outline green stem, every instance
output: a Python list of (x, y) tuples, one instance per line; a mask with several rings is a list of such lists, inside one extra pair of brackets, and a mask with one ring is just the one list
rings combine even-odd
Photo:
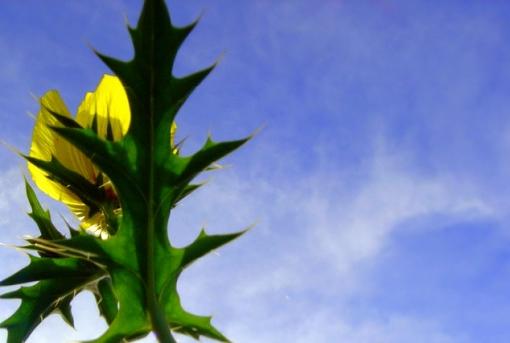
[[(176, 343), (170, 332), (170, 328), (166, 319), (165, 315), (160, 306), (156, 292), (155, 279), (155, 268), (154, 257), (155, 253), (154, 244), (155, 236), (154, 213), (153, 199), (154, 195), (154, 156), (151, 148), (150, 157), (149, 189), (148, 206), (148, 213), (147, 244), (147, 273), (146, 277), (147, 283), (147, 288), (146, 299), (153, 329), (160, 343)], [(153, 136), (151, 131), (151, 143), (153, 143)]]
[[(175, 339), (172, 337), (166, 317), (157, 299), (155, 282), (154, 247), (154, 221), (152, 205), (152, 193), (149, 202), (148, 222), (147, 239), (147, 273), (146, 277), (147, 283), (146, 300), (153, 329), (160, 343), (176, 343)], [(153, 187), (152, 183), (153, 181), (152, 172), (151, 175), (150, 186), (151, 192)]]
[(154, 285), (148, 284), (147, 300), (148, 308), (150, 316), (153, 329), (160, 343), (176, 343), (175, 339), (171, 335), (170, 329), (163, 312), (157, 301), (156, 295), (154, 291)]

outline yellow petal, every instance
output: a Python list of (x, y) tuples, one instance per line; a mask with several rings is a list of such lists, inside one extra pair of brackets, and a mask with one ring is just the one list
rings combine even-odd
[(95, 116), (97, 117), (97, 127), (99, 136), (105, 138), (107, 135), (107, 127), (110, 123), (114, 141), (120, 140), (126, 133), (129, 127), (131, 117), (129, 104), (127, 96), (121, 82), (117, 77), (110, 75), (104, 75), (95, 91), (87, 93), (83, 101), (79, 106), (76, 121), (86, 127), (91, 127)]
[[(41, 109), (37, 116), (29, 156), (48, 161), (54, 157), (67, 168), (80, 174), (92, 182), (94, 182), (95, 176), (95, 172), (91, 161), (69, 143), (55, 133), (49, 126), (54, 126), (61, 127), (61, 123), (51, 115), (49, 110), (65, 116), (70, 117), (70, 115), (58, 92), (54, 91), (50, 91), (43, 96), (40, 101), (41, 105)], [(69, 191), (69, 189), (59, 183), (52, 181), (47, 177), (47, 173), (29, 163), (28, 168), (36, 185), (44, 192), (51, 197), (64, 203), (69, 206), (72, 211), (80, 214), (87, 210), (86, 206), (82, 203), (76, 195)]]

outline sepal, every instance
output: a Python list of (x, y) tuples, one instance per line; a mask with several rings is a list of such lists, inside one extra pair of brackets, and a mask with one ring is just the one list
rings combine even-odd
[(128, 155), (120, 142), (113, 142), (102, 139), (91, 129), (76, 129), (53, 127), (53, 130), (87, 156), (102, 171), (106, 174), (118, 189), (124, 185), (129, 188), (134, 184), (134, 180), (130, 178), (127, 169), (129, 169), (128, 159)]
[(67, 188), (85, 204), (90, 208), (90, 212), (89, 216), (91, 216), (101, 208), (106, 200), (105, 195), (98, 186), (91, 183), (90, 181), (80, 174), (67, 168), (53, 156), (50, 161), (43, 160), (29, 156), (23, 155), (26, 160), (35, 166), (47, 173), (47, 177), (52, 180)]

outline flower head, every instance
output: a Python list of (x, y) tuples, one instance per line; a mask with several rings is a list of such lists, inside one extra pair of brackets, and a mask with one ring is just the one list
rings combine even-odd
[[(41, 160), (48, 161), (55, 159), (66, 168), (80, 175), (103, 193), (106, 200), (103, 206), (98, 208), (88, 205), (79, 194), (46, 171), (31, 163), (27, 164), (29, 171), (36, 185), (49, 196), (65, 204), (80, 221), (81, 228), (105, 239), (112, 233), (111, 220), (121, 215), (121, 210), (115, 190), (108, 177), (97, 168), (88, 157), (50, 128), (63, 126), (52, 113), (71, 118), (71, 114), (57, 91), (52, 90), (46, 93), (40, 100), (41, 108), (36, 119), (29, 156)], [(95, 91), (87, 93), (79, 107), (75, 120), (83, 127), (92, 129), (102, 138), (115, 141), (121, 140), (128, 130), (131, 116), (128, 99), (121, 82), (116, 76), (104, 75)], [(173, 139), (176, 127), (173, 123), (171, 131), (171, 145), (175, 154)]]

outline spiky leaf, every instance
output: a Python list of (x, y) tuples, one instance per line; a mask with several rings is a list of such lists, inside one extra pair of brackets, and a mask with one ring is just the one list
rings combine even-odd
[(118, 312), (118, 301), (116, 296), (114, 293), (112, 284), (110, 278), (104, 278), (98, 282), (97, 286), (97, 290), (95, 293), (97, 303), (101, 314), (105, 319), (108, 324), (111, 324), (115, 318)]
[(41, 281), (34, 285), (29, 287), (23, 287), (16, 291), (2, 295), (1, 298), (8, 299), (21, 299), (21, 304), (15, 313), (0, 324), (0, 327), (8, 330), (8, 336), (7, 343), (16, 343), (23, 342), (43, 319), (59, 308), (59, 305), (63, 302), (65, 311), (64, 316), (69, 318), (70, 314), (67, 309), (69, 305), (67, 297), (71, 294), (79, 291), (91, 281), (90, 277), (81, 276), (72, 278), (60, 278)]
[(9, 277), (0, 282), (0, 286), (21, 284), (30, 282), (57, 278), (62, 279), (68, 278), (85, 277), (91, 276), (99, 273), (98, 268), (94, 265), (83, 260), (75, 258), (55, 258), (30, 256), (30, 261), (29, 265), (23, 268)]
[(41, 234), (41, 238), (52, 240), (55, 239), (60, 239), (65, 238), (56, 228), (52, 222), (51, 217), (49, 211), (43, 209), (33, 189), (25, 179), (25, 183), (26, 193), (27, 197), (32, 210), (29, 214), (31, 218), (35, 221)]

